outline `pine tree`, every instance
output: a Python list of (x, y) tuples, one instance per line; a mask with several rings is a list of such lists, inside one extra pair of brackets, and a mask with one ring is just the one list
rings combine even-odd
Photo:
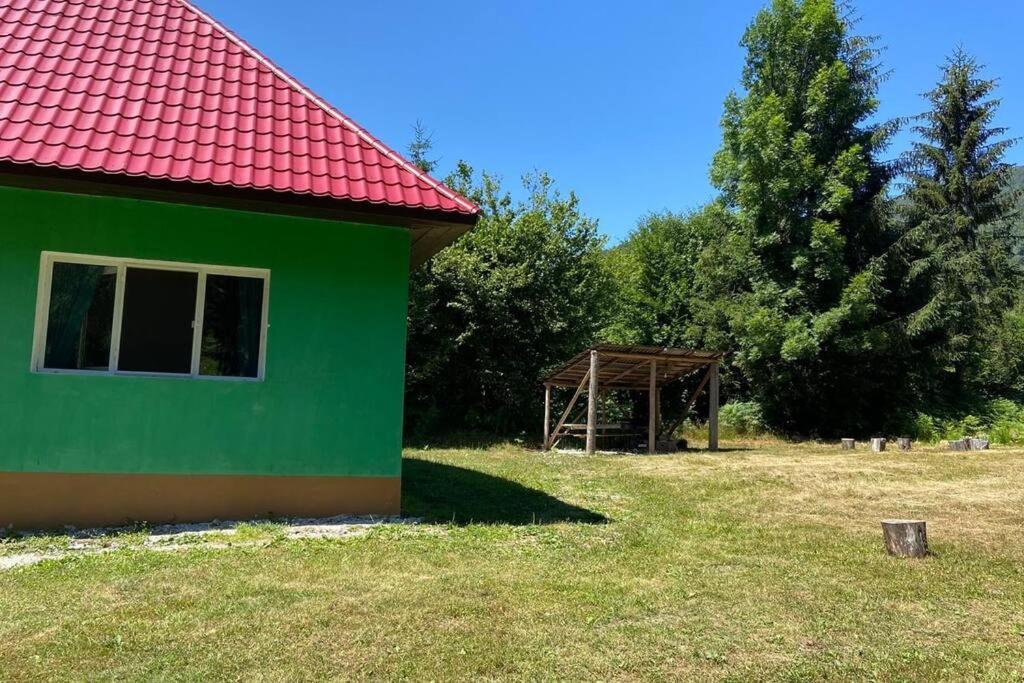
[(926, 96), (931, 109), (920, 116), (914, 130), (921, 138), (906, 157), (908, 185), (904, 206), (907, 232), (902, 241), (910, 263), (905, 288), (912, 307), (907, 326), (908, 335), (919, 351), (920, 385), (933, 398), (958, 391), (976, 379), (990, 332), (1013, 302), (1018, 279), (1011, 262), (1013, 244), (1010, 228), (1017, 196), (1008, 189), (1013, 168), (1002, 159), (1013, 140), (1004, 138), (1007, 129), (992, 125), (1000, 101), (993, 96), (997, 81), (981, 77), (981, 66), (969, 55), (958, 49), (946, 62), (940, 82)]
[(736, 362), (775, 427), (806, 433), (882, 428), (890, 385), (869, 369), (888, 356), (890, 341), (882, 304), (889, 286), (880, 259), (893, 238), (878, 209), (892, 174), (878, 158), (894, 131), (894, 125), (870, 123), (877, 109), (876, 93), (881, 76), (872, 40), (852, 34), (852, 19), (841, 14), (833, 0), (776, 0), (758, 14), (741, 41), (747, 52), (741, 83), (743, 93), (728, 96), (722, 123), (723, 143), (710, 173), (749, 248), (746, 262), (738, 265), (749, 281), (746, 295), (732, 297), (730, 320)]

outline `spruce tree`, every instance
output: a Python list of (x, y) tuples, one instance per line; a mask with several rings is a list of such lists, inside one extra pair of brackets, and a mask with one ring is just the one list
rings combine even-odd
[(430, 157), (433, 147), (433, 139), (431, 134), (426, 128), (421, 121), (417, 120), (412, 128), (413, 132), (413, 138), (408, 147), (409, 160), (422, 171), (426, 173), (433, 173), (437, 166), (438, 160)]
[(1012, 262), (1013, 241), (1010, 231), (1017, 195), (1009, 189), (1012, 167), (1002, 159), (1013, 140), (1005, 138), (1006, 129), (992, 124), (1000, 101), (993, 96), (997, 81), (982, 77), (978, 62), (959, 48), (946, 62), (939, 84), (925, 95), (931, 109), (918, 117), (914, 131), (921, 137), (907, 156), (908, 189), (903, 203), (907, 230), (902, 242), (909, 266), (905, 288), (911, 307), (907, 327), (908, 335), (918, 352), (919, 385), (929, 399), (953, 398), (976, 381), (991, 333), (1013, 302), (1018, 281)]

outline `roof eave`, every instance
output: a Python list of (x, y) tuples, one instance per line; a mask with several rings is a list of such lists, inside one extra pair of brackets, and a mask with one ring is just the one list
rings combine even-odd
[(232, 186), (116, 174), (19, 163), (0, 159), (0, 185), (83, 194), (110, 196), (258, 212), (404, 228), (413, 232), (410, 268), (418, 266), (472, 228), (479, 221), (480, 212), (466, 213), (418, 207), (405, 207), (329, 197)]

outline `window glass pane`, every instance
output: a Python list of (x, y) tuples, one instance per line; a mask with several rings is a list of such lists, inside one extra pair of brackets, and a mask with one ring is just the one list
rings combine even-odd
[(136, 268), (128, 268), (126, 275), (121, 340), (118, 369), (124, 371), (190, 374), (193, 339), (193, 326), (199, 273)]
[(258, 377), (264, 289), (264, 279), (221, 275), (207, 275), (206, 286), (202, 346), (200, 361), (200, 374), (210, 376), (248, 377), (253, 378)]
[(77, 369), (108, 370), (116, 283), (116, 268), (107, 266), (54, 262), (52, 274), (44, 366), (50, 369)]

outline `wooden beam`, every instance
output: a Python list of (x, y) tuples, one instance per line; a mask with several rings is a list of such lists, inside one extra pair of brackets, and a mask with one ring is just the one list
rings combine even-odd
[(582, 424), (584, 430), (586, 425), (584, 421), (586, 417), (587, 408), (586, 404), (580, 408), (580, 410), (564, 425), (567, 429), (573, 424), (577, 425)]
[[(648, 376), (645, 363), (626, 372), (615, 374), (608, 373), (602, 359), (602, 375), (599, 379), (602, 389), (609, 388), (633, 388), (646, 391), (648, 386)], [(705, 365), (695, 365), (685, 366), (679, 365), (669, 366), (659, 361), (659, 385), (663, 386), (679, 379), (693, 372), (705, 369)], [(586, 371), (565, 374), (546, 380), (553, 385), (570, 388), (575, 387)]]
[[(638, 371), (643, 373), (644, 385), (646, 385), (646, 369), (651, 360), (657, 360), (660, 376), (681, 372), (687, 372), (705, 368), (715, 361), (699, 362), (683, 359), (654, 358), (631, 360), (619, 360), (611, 361), (602, 355), (601, 360), (602, 375), (600, 383), (615, 379), (617, 373), (627, 376)], [(579, 379), (589, 368), (589, 361), (584, 364), (576, 364), (563, 368), (553, 375), (542, 378), (542, 382), (558, 383), (563, 382), (573, 382)]]
[(650, 364), (649, 389), (649, 413), (648, 436), (648, 452), (653, 455), (656, 451), (657, 437), (656, 420), (657, 422), (657, 399), (658, 395), (657, 388), (657, 362), (652, 360)]
[(575, 428), (581, 428), (585, 429), (586, 425), (583, 421), (586, 418), (587, 406), (583, 405), (577, 413), (570, 419), (562, 425), (562, 428), (566, 430), (566, 432), (560, 435), (557, 429), (552, 435), (551, 440), (556, 443), (564, 436), (568, 434), (568, 430)]
[(606, 351), (601, 354), (607, 360), (613, 361), (618, 360), (636, 360), (647, 361), (656, 360), (666, 362), (707, 364), (720, 362), (718, 356), (708, 356), (673, 354), (640, 354), (624, 352)]
[(551, 432), (551, 403), (552, 385), (549, 383), (545, 383), (545, 404), (543, 430), (543, 450), (548, 450), (548, 443)]
[(704, 388), (709, 383), (711, 371), (709, 370), (705, 374), (701, 382), (693, 393), (677, 419), (669, 428), (661, 432), (661, 437), (669, 437), (682, 423), (685, 419), (689, 411)]
[[(648, 381), (645, 373), (642, 383), (638, 384), (633, 382), (627, 383), (620, 381), (613, 384), (606, 383), (603, 379), (599, 382), (602, 390), (622, 390), (648, 392)], [(568, 388), (574, 388), (580, 380), (578, 379), (571, 384), (567, 384), (560, 382), (552, 382), (553, 386)]]
[(550, 449), (558, 439), (559, 433), (570, 411), (575, 404), (584, 388), (589, 377), (585, 376), (578, 386), (574, 395), (565, 409), (547, 443), (547, 449)]
[(597, 351), (591, 351), (590, 360), (587, 427), (586, 452), (589, 456), (596, 452), (597, 395), (599, 390), (598, 376), (599, 372), (599, 357)]
[(710, 383), (709, 392), (709, 418), (708, 422), (709, 432), (709, 451), (718, 451), (718, 439), (719, 435), (718, 431), (719, 395), (719, 365), (716, 363), (709, 368)]
[(605, 382), (606, 387), (614, 383), (619, 380), (623, 377), (629, 374), (642, 367), (644, 362), (638, 361), (625, 370)]

